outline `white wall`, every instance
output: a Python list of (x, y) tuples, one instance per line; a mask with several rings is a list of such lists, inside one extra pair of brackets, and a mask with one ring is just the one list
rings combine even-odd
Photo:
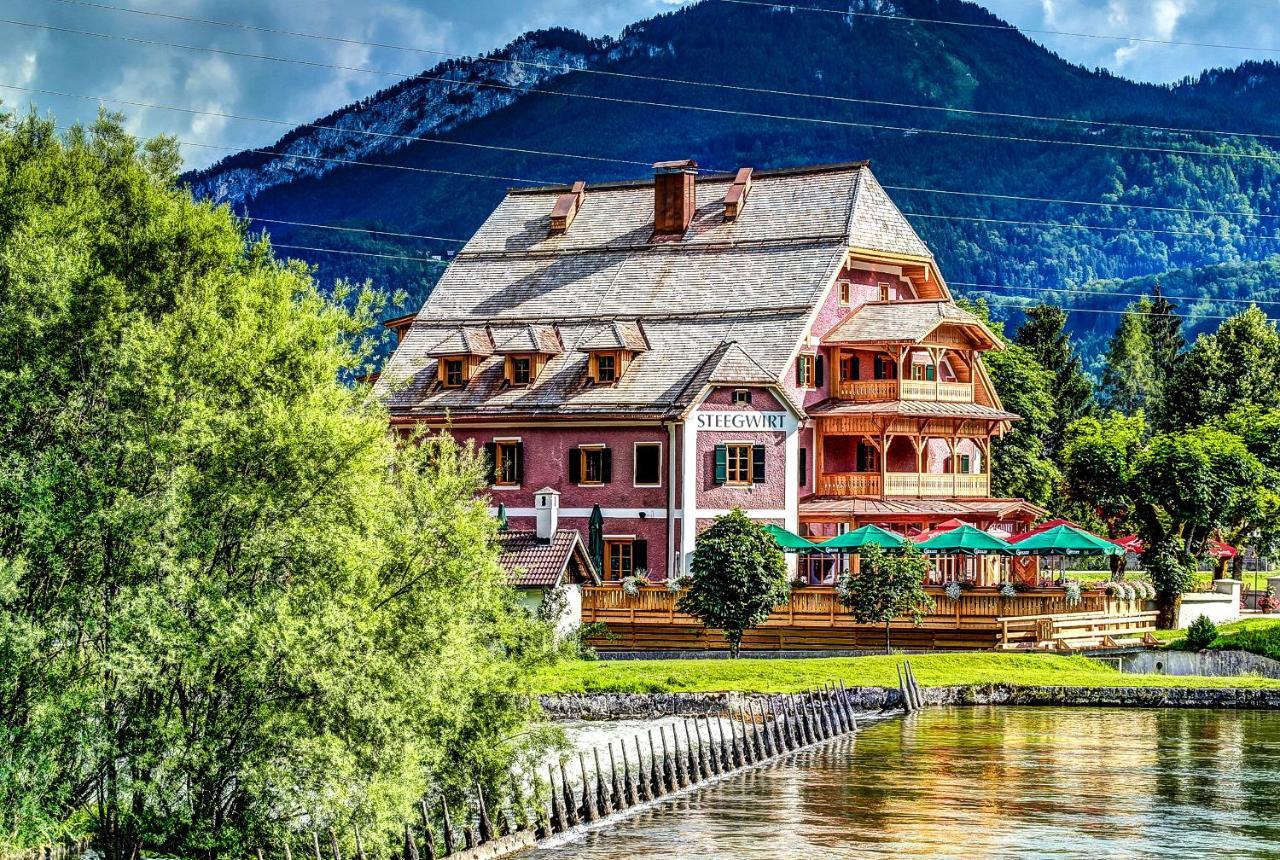
[(1225, 579), (1214, 581), (1215, 592), (1205, 593), (1186, 593), (1182, 595), (1177, 622), (1178, 629), (1187, 627), (1203, 614), (1216, 624), (1230, 623), (1239, 620), (1242, 582), (1238, 580)]
[[(581, 625), (583, 600), (581, 587), (576, 584), (565, 585), (566, 605), (565, 610), (556, 624), (556, 634), (559, 639), (571, 634)], [(520, 605), (536, 616), (540, 604), (546, 589), (542, 588), (516, 589), (517, 599)]]

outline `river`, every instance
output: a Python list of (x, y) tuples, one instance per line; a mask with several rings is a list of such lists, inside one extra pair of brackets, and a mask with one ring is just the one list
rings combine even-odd
[(755, 858), (993, 857), (1134, 858), (1280, 857), (1280, 712), (1244, 711), (1010, 708), (977, 707), (933, 710), (868, 726), (858, 733), (676, 797), (627, 817), (521, 855), (522, 860), (593, 860)]

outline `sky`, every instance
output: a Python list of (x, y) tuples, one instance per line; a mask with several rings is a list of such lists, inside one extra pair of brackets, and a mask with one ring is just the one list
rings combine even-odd
[[(527, 30), (561, 25), (593, 35), (616, 34), (629, 23), (679, 6), (690, 0), (363, 0), (341, 3), (331, 0), (4, 0), (0, 14), (0, 102), (12, 106), (33, 102), (63, 122), (93, 119), (99, 103), (126, 112), (131, 130), (142, 135), (169, 133), (184, 141), (183, 156), (189, 166), (202, 166), (240, 149), (272, 142), (291, 126), (308, 121), (454, 55), (472, 55), (499, 47)], [(1280, 0), (983, 0), (982, 5), (1021, 28), (1236, 46), (1215, 48), (1040, 33), (1027, 34), (1068, 60), (1143, 81), (1170, 82), (1210, 67), (1235, 65), (1247, 59), (1280, 59)], [(311, 39), (119, 11), (105, 5), (416, 48), (408, 51)], [(156, 41), (251, 54), (269, 54), (348, 68), (311, 67), (160, 45)], [(136, 102), (276, 120), (270, 123), (143, 107)], [(856, 0), (867, 8), (886, 5), (887, 0)], [(850, 0), (826, 0), (830, 8), (843, 8)]]

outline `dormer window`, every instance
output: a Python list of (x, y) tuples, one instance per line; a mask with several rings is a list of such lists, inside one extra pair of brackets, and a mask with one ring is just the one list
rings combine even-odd
[(513, 386), (526, 386), (531, 383), (533, 376), (534, 359), (532, 355), (512, 355), (507, 357), (507, 382)]
[(613, 353), (594, 353), (593, 358), (595, 368), (592, 380), (598, 384), (611, 384), (617, 381), (617, 355)]
[(846, 280), (838, 282), (838, 297), (839, 305), (843, 307), (851, 306), (853, 295), (853, 286), (851, 282)]
[(554, 327), (545, 325), (526, 325), (511, 329), (500, 329), (495, 335), (495, 352), (503, 357), (503, 378), (506, 385), (512, 387), (525, 387), (533, 385), (549, 360), (562, 352), (561, 341)]
[(440, 358), (440, 370), (439, 374), (440, 384), (447, 388), (461, 388), (471, 379), (470, 366), (466, 356)]
[(880, 301), (887, 301), (890, 299), (891, 287), (890, 283), (886, 282), (878, 282), (879, 298)]

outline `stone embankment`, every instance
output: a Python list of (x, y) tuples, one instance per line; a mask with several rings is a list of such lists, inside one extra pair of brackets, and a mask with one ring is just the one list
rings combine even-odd
[[(925, 706), (962, 705), (983, 705), (1052, 706), (1280, 709), (1280, 690), (1228, 688), (1130, 687), (1064, 687), (994, 684), (919, 688)], [(751, 700), (768, 702), (773, 696), (732, 692), (728, 693), (665, 693), (643, 694), (610, 693), (568, 694), (541, 697), (542, 708), (554, 720), (602, 720), (647, 719), (669, 716), (701, 716), (741, 712)], [(854, 711), (867, 712), (900, 709), (904, 706), (902, 691), (877, 687), (851, 687), (843, 692)]]

